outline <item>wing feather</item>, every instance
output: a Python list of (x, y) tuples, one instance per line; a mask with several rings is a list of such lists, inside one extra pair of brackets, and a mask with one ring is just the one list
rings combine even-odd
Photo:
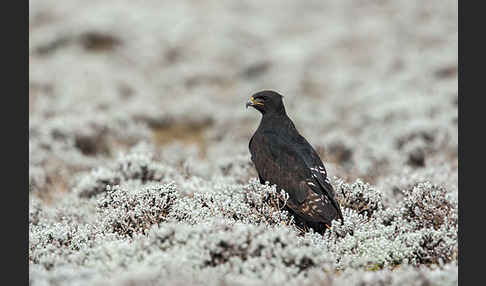
[(261, 133), (251, 138), (249, 145), (253, 160), (261, 181), (268, 181), (272, 184), (275, 184), (289, 192), (290, 202), (296, 210), (313, 220), (323, 219), (327, 221), (334, 216), (334, 212), (325, 207), (330, 203), (335, 210), (342, 221), (342, 214), (339, 205), (334, 198), (334, 191), (327, 178), (326, 172), (322, 162), (315, 151), (307, 141), (297, 142), (286, 141), (283, 137), (278, 134), (270, 132), (266, 132), (264, 137)]
[(301, 136), (301, 139), (306, 142), (300, 146), (303, 146), (302, 151), (302, 156), (307, 166), (311, 172), (313, 179), (319, 184), (320, 188), (315, 188), (313, 189), (322, 192), (331, 202), (334, 207), (337, 211), (339, 217), (343, 222), (342, 212), (339, 205), (335, 199), (335, 193), (333, 188), (327, 176), (327, 172), (320, 158), (314, 148), (309, 144), (305, 138)]

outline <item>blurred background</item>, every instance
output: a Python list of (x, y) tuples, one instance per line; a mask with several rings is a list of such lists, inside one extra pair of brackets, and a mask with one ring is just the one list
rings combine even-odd
[(273, 89), (284, 95), (287, 112), (301, 133), (319, 152), (330, 174), (349, 180), (361, 178), (391, 192), (393, 188), (390, 182), (417, 175), (457, 190), (457, 46), (458, 42), (457, 1), (265, 1), (92, 1), (46, 1), (29, 1), (29, 173), (30, 191), (43, 197), (69, 190), (77, 174), (93, 169), (142, 142), (154, 148), (160, 155), (160, 159), (186, 172), (209, 180), (215, 176), (243, 182), (256, 175), (249, 160), (248, 142), (259, 123), (260, 115), (253, 109), (245, 110), (245, 103), (250, 95), (263, 89)]

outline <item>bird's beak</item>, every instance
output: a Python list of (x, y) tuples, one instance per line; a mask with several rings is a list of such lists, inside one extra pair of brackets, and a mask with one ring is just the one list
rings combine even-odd
[(263, 107), (263, 103), (256, 100), (255, 100), (253, 96), (251, 97), (250, 97), (245, 106), (246, 106), (247, 109), (248, 107), (249, 106), (262, 105)]
[(247, 110), (248, 106), (253, 106), (253, 104), (250, 99), (249, 99), (246, 104), (245, 106)]

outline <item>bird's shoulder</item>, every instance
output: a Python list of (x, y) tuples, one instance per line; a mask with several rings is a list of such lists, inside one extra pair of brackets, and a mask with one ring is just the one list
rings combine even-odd
[(280, 122), (272, 124), (261, 124), (252, 137), (249, 142), (249, 149), (255, 151), (259, 150), (263, 151), (267, 151), (275, 154), (275, 156), (287, 154), (295, 157), (304, 163), (309, 164), (312, 166), (318, 164), (322, 165), (322, 163), (314, 148), (309, 143), (297, 130), (290, 119), (285, 122)]
[(263, 130), (259, 133), (254, 136), (256, 145), (257, 143), (271, 152), (276, 156), (281, 155), (291, 155), (300, 158), (303, 150), (300, 144), (304, 144), (294, 135), (286, 134), (275, 129), (271, 130)]

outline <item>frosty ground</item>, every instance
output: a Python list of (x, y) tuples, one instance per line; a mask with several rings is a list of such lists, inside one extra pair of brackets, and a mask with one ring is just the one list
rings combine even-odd
[[(31, 285), (162, 285), (166, 284), (217, 285), (316, 285), (457, 285), (457, 198), (458, 194), (457, 149), (457, 1), (316, 1), (296, 2), (144, 1), (142, 5), (131, 1), (31, 1), (29, 15), (29, 273)], [(259, 183), (248, 152), (248, 142), (261, 118), (255, 110), (245, 110), (245, 102), (251, 94), (262, 89), (273, 89), (283, 94), (287, 112), (298, 129), (319, 152), (343, 209), (345, 224), (335, 223), (324, 236), (297, 228), (284, 209), (285, 193)]]

